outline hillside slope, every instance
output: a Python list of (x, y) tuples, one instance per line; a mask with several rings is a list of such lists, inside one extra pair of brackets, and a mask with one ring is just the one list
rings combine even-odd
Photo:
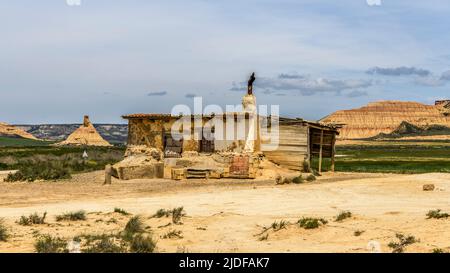
[(10, 125), (9, 124), (0, 122), (0, 136), (13, 137), (22, 138), (27, 139), (38, 140), (36, 137), (20, 128)]

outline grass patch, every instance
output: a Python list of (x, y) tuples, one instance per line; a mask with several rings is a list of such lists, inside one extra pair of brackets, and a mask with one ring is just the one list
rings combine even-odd
[(116, 208), (118, 207), (114, 208), (114, 212), (117, 213), (121, 214), (127, 216), (125, 215), (129, 215), (131, 214), (126, 211), (120, 208)]
[(0, 136), (0, 147), (24, 147), (24, 146), (28, 147), (32, 147), (47, 146), (55, 142), (37, 140), (29, 139), (18, 137), (12, 137)]
[(432, 253), (438, 254), (443, 253), (450, 253), (441, 248), (434, 248), (432, 251)]
[(135, 234), (144, 232), (145, 231), (144, 224), (140, 216), (133, 216), (127, 223), (122, 233), (122, 238), (127, 241), (131, 241), (133, 238)]
[(297, 221), (299, 226), (305, 229), (314, 229), (319, 227), (328, 223), (328, 221), (322, 218), (316, 218), (304, 217)]
[(123, 253), (127, 252), (127, 248), (125, 243), (122, 242), (113, 235), (107, 235), (103, 234), (98, 236), (92, 237), (86, 242), (87, 246), (83, 251), (83, 252), (88, 253)]
[(170, 209), (160, 209), (151, 217), (154, 218), (159, 218), (172, 216), (172, 223), (176, 224), (180, 224), (181, 218), (186, 215), (186, 214), (183, 207), (180, 207), (169, 210)]
[(446, 218), (450, 217), (450, 215), (448, 213), (444, 213), (439, 209), (435, 210), (430, 210), (426, 215), (428, 220), (429, 219), (437, 219)]
[(172, 211), (172, 210), (163, 209), (159, 209), (152, 217), (152, 218), (156, 218), (169, 217), (171, 215)]
[(67, 247), (67, 243), (64, 239), (57, 237), (53, 237), (49, 235), (44, 235), (40, 237), (39, 237), (34, 246), (37, 253), (66, 253), (68, 252)]
[(81, 210), (78, 211), (65, 213), (66, 214), (58, 215), (56, 217), (56, 221), (79, 221), (86, 220), (86, 215), (85, 211)]
[[(99, 170), (103, 170), (107, 164), (113, 164), (121, 160), (123, 157), (124, 148), (110, 147), (63, 147), (44, 146), (40, 147), (8, 147), (0, 149), (0, 170), (18, 170), (18, 173), (10, 175), (6, 180), (10, 182), (21, 181), (50, 180), (68, 179), (72, 174)], [(89, 156), (89, 160), (85, 160), (81, 157), (85, 149)]]
[(280, 231), (278, 230), (285, 229), (287, 227), (288, 223), (288, 222), (284, 220), (280, 220), (279, 222), (275, 221), (272, 223), (270, 227), (275, 231)]
[(172, 230), (168, 232), (161, 237), (164, 239), (172, 239), (174, 238), (181, 239), (183, 238), (182, 233), (182, 231), (178, 230)]
[(172, 223), (177, 224), (179, 224), (181, 220), (182, 217), (186, 215), (183, 207), (177, 207), (179, 208), (174, 208), (172, 211)]
[(27, 226), (35, 224), (45, 224), (45, 219), (47, 214), (46, 212), (42, 215), (44, 216), (40, 216), (36, 213), (32, 214), (27, 217), (25, 216), (21, 216), (21, 217), (17, 223), (20, 225)]
[(398, 233), (396, 234), (397, 242), (393, 241), (388, 244), (388, 247), (391, 248), (393, 253), (403, 253), (406, 247), (412, 244), (419, 242), (414, 236), (406, 236), (402, 234)]
[(8, 230), (5, 224), (4, 225), (4, 221), (1, 217), (0, 219), (0, 241), (6, 242), (8, 240), (9, 236)]
[(348, 218), (351, 218), (352, 217), (352, 213), (349, 211), (343, 211), (339, 213), (336, 217), (335, 221), (338, 222), (342, 221)]
[[(336, 154), (337, 152), (335, 171), (348, 172), (388, 173), (413, 174), (435, 172), (441, 172), (450, 173), (450, 159), (448, 155), (450, 152), (450, 145), (439, 143), (431, 143), (423, 144), (411, 142), (410, 143), (392, 142), (387, 143), (379, 142), (367, 141), (367, 144), (361, 145), (340, 145), (336, 146)], [(323, 158), (322, 171), (329, 171), (331, 168), (331, 160), (327, 158)], [(318, 158), (313, 158), (311, 164), (314, 169), (318, 169)]]

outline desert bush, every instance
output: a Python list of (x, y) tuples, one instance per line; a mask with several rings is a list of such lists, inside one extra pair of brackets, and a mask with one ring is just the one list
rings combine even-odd
[(266, 234), (259, 237), (258, 240), (260, 241), (264, 241), (268, 240), (269, 235), (267, 232)]
[(122, 233), (122, 236), (124, 240), (131, 241), (133, 237), (136, 233), (140, 233), (144, 232), (144, 224), (140, 216), (134, 216), (128, 221)]
[(109, 235), (101, 235), (99, 236), (95, 236), (94, 238), (90, 238), (87, 243), (87, 247), (83, 250), (83, 252), (88, 253), (123, 253), (127, 252), (126, 244), (115, 238), (115, 236)]
[(398, 233), (395, 235), (398, 241), (396, 242), (393, 241), (388, 244), (388, 248), (389, 246), (391, 248), (393, 253), (403, 253), (406, 247), (417, 242), (420, 242), (413, 236), (406, 236), (402, 234)]
[(164, 239), (180, 238), (179, 239), (183, 238), (182, 233), (182, 231), (178, 230), (172, 230), (168, 232), (161, 237)]
[(354, 232), (354, 236), (359, 236), (366, 231), (361, 230), (357, 230), (355, 231)]
[(45, 224), (45, 219), (47, 214), (46, 212), (42, 215), (44, 216), (40, 216), (36, 213), (32, 214), (27, 217), (25, 216), (21, 216), (21, 217), (17, 223), (20, 225), (29, 226), (29, 225), (38, 224)]
[(180, 223), (181, 218), (186, 215), (183, 207), (177, 207), (179, 208), (174, 208), (172, 211), (172, 223), (176, 224)]
[(335, 221), (338, 222), (342, 221), (348, 218), (352, 217), (352, 213), (349, 211), (343, 211), (339, 213), (336, 217)]
[(63, 253), (68, 252), (67, 247), (67, 243), (64, 239), (57, 237), (53, 237), (49, 235), (42, 235), (35, 243), (35, 248), (36, 252), (41, 253)]
[(306, 181), (311, 182), (316, 180), (316, 176), (312, 174), (308, 176), (307, 175)]
[(123, 215), (129, 215), (131, 214), (126, 211), (120, 208), (116, 208), (118, 207), (114, 208), (114, 212), (119, 213)]
[(138, 235), (134, 236), (130, 243), (130, 251), (136, 253), (152, 253), (154, 252), (156, 247), (156, 243), (151, 236), (145, 236), (141, 234), (136, 234)]
[(172, 211), (171, 210), (161, 209), (160, 209), (151, 217), (156, 218), (169, 217), (171, 215)]
[(56, 221), (75, 221), (86, 220), (86, 215), (85, 211), (81, 210), (78, 211), (65, 213), (66, 214), (58, 215), (56, 217)]
[(329, 222), (322, 218), (316, 218), (304, 217), (299, 220), (298, 221), (298, 225), (303, 228), (308, 229), (314, 229), (319, 227), (328, 223)]
[(303, 175), (300, 175), (292, 179), (292, 182), (295, 184), (300, 184), (304, 182), (304, 180), (302, 176)]
[(6, 242), (9, 236), (7, 227), (6, 226), (4, 223), (4, 220), (0, 218), (0, 241)]
[(288, 222), (284, 220), (280, 220), (279, 222), (275, 221), (271, 224), (271, 228), (275, 231), (280, 231), (278, 230), (285, 229), (287, 227), (288, 223)]
[(448, 213), (442, 213), (440, 209), (436, 209), (438, 210), (430, 210), (427, 214), (427, 219), (432, 219), (432, 218), (436, 219), (447, 218), (450, 216)]

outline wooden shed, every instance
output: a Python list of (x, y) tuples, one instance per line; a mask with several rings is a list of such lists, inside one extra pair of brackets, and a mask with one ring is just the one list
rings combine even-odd
[(316, 122), (312, 122), (297, 118), (279, 118), (279, 143), (278, 148), (274, 151), (263, 151), (266, 157), (271, 161), (283, 167), (294, 170), (303, 170), (305, 161), (310, 163), (313, 157), (317, 157), (319, 161), (318, 171), (322, 172), (322, 158), (331, 158), (331, 171), (334, 171), (335, 161), (335, 149), (336, 135), (338, 135), (338, 127), (324, 125)]

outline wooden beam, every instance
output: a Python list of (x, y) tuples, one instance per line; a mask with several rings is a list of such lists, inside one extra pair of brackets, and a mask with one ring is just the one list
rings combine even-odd
[(320, 148), (319, 159), (319, 167), (318, 171), (320, 175), (322, 168), (322, 158), (323, 142), (323, 130), (321, 130)]
[(332, 146), (331, 163), (331, 171), (334, 172), (335, 170), (335, 155), (336, 151), (335, 148), (336, 138), (334, 134), (332, 142)]

